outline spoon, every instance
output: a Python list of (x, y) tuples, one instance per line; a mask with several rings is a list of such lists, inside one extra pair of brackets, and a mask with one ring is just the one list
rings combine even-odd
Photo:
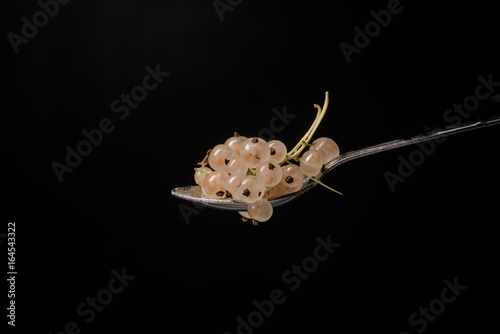
[[(433, 130), (413, 137), (408, 139), (401, 139), (390, 141), (345, 153), (340, 155), (326, 164), (324, 173), (316, 180), (321, 180), (324, 176), (335, 168), (347, 162), (373, 154), (382, 152), (447, 136), (463, 132), (500, 124), (500, 117), (495, 117), (487, 120), (478, 121), (449, 128)], [(202, 196), (200, 187), (196, 185), (191, 186), (177, 187), (170, 192), (175, 197), (197, 203), (203, 206), (224, 210), (233, 211), (246, 211), (248, 207), (248, 203), (238, 202), (228, 199), (210, 199)], [(303, 186), (299, 191), (292, 193), (269, 199), (269, 202), (275, 207), (291, 202), (310, 190), (318, 184), (305, 176)]]

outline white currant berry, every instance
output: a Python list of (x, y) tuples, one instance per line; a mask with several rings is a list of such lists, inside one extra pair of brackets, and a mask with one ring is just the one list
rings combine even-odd
[(236, 190), (240, 200), (247, 203), (251, 203), (255, 202), (259, 200), (264, 196), (265, 192), (265, 187), (262, 181), (255, 176), (251, 175), (246, 175), (241, 181), (239, 186)]
[(229, 163), (230, 159), (233, 155), (233, 154), (230, 148), (225, 145), (221, 144), (219, 144), (214, 147), (209, 154), (208, 161), (211, 168), (215, 170), (224, 170), (225, 166)]
[(339, 148), (335, 141), (334, 142), (331, 138), (323, 137), (322, 137), (315, 140), (310, 148), (310, 150), (318, 150), (322, 152), (324, 156), (326, 164), (328, 162), (339, 156), (340, 152)]
[(202, 186), (205, 178), (209, 173), (213, 172), (213, 170), (208, 167), (204, 166), (204, 167), (195, 168), (195, 172), (194, 177), (196, 184)]
[(219, 170), (220, 171), (215, 171), (207, 175), (204, 180), (202, 188), (202, 193), (207, 197), (213, 199), (221, 199), (225, 198), (226, 194), (225, 187), (224, 188), (225, 181), (228, 176), (226, 172)]
[(270, 150), (270, 152), (269, 161), (274, 162), (279, 164), (283, 162), (286, 157), (287, 153), (287, 149), (284, 143), (278, 140), (272, 140), (268, 143)]
[(238, 188), (241, 184), (241, 180), (245, 177), (245, 174), (232, 174), (232, 175), (228, 177), (225, 179), (224, 188), (226, 192), (226, 198), (232, 199), (234, 201), (241, 201), (241, 199), (238, 192)]
[(232, 156), (229, 160), (224, 169), (229, 175), (238, 174), (246, 174), (248, 171), (248, 166), (246, 162), (238, 155), (236, 156)]
[(317, 150), (308, 150), (301, 156), (300, 161), (300, 167), (303, 173), (307, 174), (310, 176), (315, 176), (321, 172), (325, 162), (323, 153)]
[(253, 203), (249, 203), (247, 212), (250, 217), (255, 220), (259, 222), (264, 222), (270, 219), (273, 213), (273, 209), (272, 204), (268, 201), (264, 199), (262, 199), (258, 201)]
[(300, 182), (302, 183), (294, 187), (283, 187), (285, 188), (284, 191), (285, 191), (284, 194), (288, 194), (293, 193), (300, 190), (301, 188), (302, 190), (303, 182)]
[(248, 137), (240, 136), (235, 133), (238, 136), (234, 136), (227, 139), (224, 144), (225, 145), (231, 149), (234, 153), (235, 155), (239, 155), (240, 153), (240, 149), (241, 145), (247, 138)]
[(253, 137), (248, 139), (243, 142), (240, 148), (240, 155), (243, 160), (247, 163), (250, 168), (254, 168), (263, 162), (268, 161), (270, 154), (270, 150), (267, 142), (262, 139), (257, 137)]
[(260, 164), (255, 170), (257, 178), (258, 178), (264, 183), (265, 187), (272, 187), (276, 185), (281, 182), (282, 176), (282, 170), (279, 164), (268, 161)]
[(282, 179), (281, 183), (287, 187), (288, 187), (292, 188), (303, 184), (303, 174), (299, 166), (298, 166), (294, 164), (290, 164), (282, 167)]
[(285, 194), (285, 189), (290, 189), (284, 185), (284, 184), (280, 182), (271, 189), (268, 194), (269, 198), (279, 197), (280, 196), (284, 194)]

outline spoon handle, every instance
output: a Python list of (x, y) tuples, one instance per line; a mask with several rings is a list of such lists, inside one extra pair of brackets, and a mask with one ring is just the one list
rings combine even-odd
[(325, 171), (324, 175), (331, 170), (346, 162), (369, 155), (394, 149), (410, 145), (437, 139), (451, 135), (482, 128), (500, 124), (500, 117), (498, 116), (486, 120), (482, 120), (471, 123), (463, 124), (456, 126), (443, 129), (437, 129), (406, 139), (400, 139), (386, 142), (346, 153), (333, 160), (325, 166), (327, 170)]

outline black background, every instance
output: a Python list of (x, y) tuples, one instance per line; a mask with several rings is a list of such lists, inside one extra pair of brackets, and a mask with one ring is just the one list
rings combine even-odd
[[(497, 233), (500, 177), (497, 155), (498, 128), (489, 128), (450, 137), (392, 193), (384, 177), (385, 171), (397, 172), (399, 154), (407, 158), (416, 147), (408, 147), (348, 163), (328, 175), (324, 182), (345, 193), (343, 197), (318, 187), (291, 205), (276, 208), (271, 220), (256, 227), (240, 221), (237, 214), (204, 208), (185, 221), (178, 206), (183, 202), (169, 195), (173, 187), (193, 184), (193, 168), (207, 150), (237, 132), (251, 137), (270, 124), (274, 108), (297, 115), (276, 137), (291, 147), (300, 139), (314, 118), (313, 104), (323, 104), (325, 90), (330, 92), (332, 103), (316, 135), (334, 138), (343, 152), (418, 133), (427, 127), (444, 126), (443, 112), (474, 92), (480, 75), (499, 81), (497, 11), (487, 5), (454, 2), (402, 1), (403, 10), (348, 64), (338, 45), (343, 41), (353, 45), (354, 26), (362, 27), (371, 20), (370, 11), (385, 9), (388, 1), (352, 2), (289, 1), (285, 2), (244, 1), (220, 20), (211, 1), (70, 1), (16, 55), (6, 37), (9, 32), (20, 33), (23, 15), (29, 18), (40, 9), (35, 1), (3, 1), (1, 6), (4, 53), (2, 143), (3, 187), (2, 232), (10, 221), (16, 221), (17, 305), (16, 330), (36, 329), (40, 333), (60, 333), (68, 321), (76, 321), (82, 333), (236, 333), (237, 316), (245, 317), (255, 309), (251, 301), (267, 299), (274, 288), (284, 290), (287, 299), (254, 333), (320, 332), (343, 333), (416, 333), (407, 317), (440, 296), (445, 279), (469, 286), (424, 332), (428, 333), (453, 333), (464, 328), (478, 333), (497, 325), (500, 276)], [(53, 161), (64, 162), (66, 144), (74, 147), (84, 138), (80, 131), (96, 128), (103, 117), (112, 119), (116, 127), (60, 184), (51, 167)], [(110, 110), (111, 102), (141, 83), (149, 65), (171, 74), (124, 121)], [(281, 278), (284, 272), (314, 253), (317, 237), (328, 237), (342, 245), (293, 293)], [(76, 312), (76, 306), (106, 287), (114, 269), (136, 276), (88, 325)], [(495, 105), (485, 100), (469, 121), (496, 113)]]

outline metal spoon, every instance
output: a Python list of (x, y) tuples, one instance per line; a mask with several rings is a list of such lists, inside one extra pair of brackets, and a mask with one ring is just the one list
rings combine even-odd
[[(447, 136), (463, 132), (500, 124), (500, 117), (496, 117), (489, 119), (467, 124), (463, 124), (458, 126), (444, 129), (438, 129), (418, 135), (408, 139), (400, 139), (391, 141), (349, 152), (342, 154), (325, 165), (326, 169), (324, 173), (317, 179), (320, 180), (328, 173), (335, 168), (349, 161), (373, 154), (382, 152)], [(197, 203), (204, 206), (222, 210), (235, 211), (246, 211), (248, 207), (248, 203), (237, 202), (227, 199), (210, 199), (203, 197), (199, 186), (186, 186), (173, 189), (170, 193), (175, 197)], [(310, 190), (318, 184), (312, 181), (308, 178), (304, 176), (304, 185), (300, 191), (269, 199), (270, 203), (275, 207), (283, 205), (299, 197)]]

